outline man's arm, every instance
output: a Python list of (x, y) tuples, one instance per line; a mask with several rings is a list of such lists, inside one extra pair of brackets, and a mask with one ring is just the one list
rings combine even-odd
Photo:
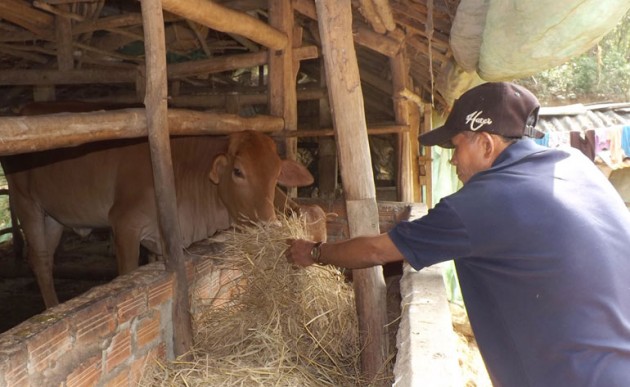
[(293, 263), (300, 266), (308, 266), (315, 263), (330, 264), (340, 267), (351, 269), (357, 269), (370, 267), (403, 260), (404, 258), (400, 251), (396, 247), (388, 235), (386, 233), (375, 236), (365, 236), (337, 242), (329, 243), (324, 243), (319, 246), (319, 258), (313, 256), (312, 252), (316, 245), (315, 242), (303, 240), (289, 240), (289, 247), (285, 253), (289, 263)]

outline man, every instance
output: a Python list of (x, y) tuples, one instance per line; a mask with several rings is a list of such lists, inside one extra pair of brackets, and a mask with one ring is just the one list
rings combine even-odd
[(486, 83), (468, 91), (457, 100), (444, 126), (419, 137), (421, 144), (456, 148), (451, 161), (464, 185), (459, 191), (443, 199), (424, 218), (399, 224), (387, 234), (324, 244), (300, 240), (291, 241), (286, 254), (289, 262), (302, 266), (318, 263), (350, 268), (363, 268), (403, 259), (418, 270), (438, 262), (454, 259), (469, 318), (491, 379), (495, 386), (630, 386), (630, 214), (616, 191), (591, 161), (574, 149), (548, 149), (523, 136), (537, 137), (542, 134), (535, 129), (539, 107), (536, 97), (522, 87), (509, 83)]

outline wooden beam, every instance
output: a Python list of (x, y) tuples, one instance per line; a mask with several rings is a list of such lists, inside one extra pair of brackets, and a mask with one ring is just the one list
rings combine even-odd
[(247, 14), (228, 8), (209, 0), (163, 0), (162, 2), (164, 9), (180, 16), (221, 32), (238, 34), (271, 49), (278, 50), (284, 49), (287, 45), (289, 41), (288, 35)]
[[(340, 166), (349, 224), (350, 237), (379, 234), (379, 219), (375, 188), (370, 155), (362, 93), (356, 54), (352, 37), (352, 8), (350, 0), (316, 0), (316, 5), (329, 93), (338, 148)], [(352, 271), (356, 305), (359, 318), (359, 327), (364, 347), (361, 353), (362, 370), (370, 385), (379, 385), (376, 379), (382, 371), (387, 358), (388, 348), (386, 301), (386, 288), (381, 266)]]
[(394, 57), (400, 51), (403, 46), (403, 43), (387, 36), (379, 34), (363, 26), (358, 26), (354, 35), (354, 41), (358, 44), (373, 50), (388, 57)]
[(54, 35), (54, 16), (36, 9), (31, 6), (28, 2), (20, 0), (2, 0), (0, 3), (0, 14), (4, 20), (6, 20), (22, 27), (34, 33), (40, 37), (49, 38)]
[[(99, 70), (93, 69), (61, 71), (55, 70), (41, 70), (4, 70), (0, 72), (0, 85), (44, 85), (67, 84), (98, 84), (135, 83), (140, 71), (136, 69)], [(268, 53), (264, 52), (219, 57), (210, 59), (178, 63), (168, 66), (168, 75), (175, 78), (205, 73), (215, 73), (266, 64)], [(317, 46), (306, 46), (294, 49), (294, 60), (300, 61), (319, 57), (319, 52)], [(0, 51), (8, 47), (0, 45)]]
[(6, 70), (0, 71), (0, 85), (45, 85), (68, 84), (106, 84), (129, 83), (134, 83), (139, 73), (138, 70), (105, 70), (91, 69), (63, 71), (38, 69), (39, 70)]
[(161, 0), (143, 0), (141, 4), (145, 41), (146, 72), (147, 78), (145, 100), (149, 144), (152, 163), (159, 229), (165, 253), (166, 268), (174, 274), (175, 289), (172, 310), (173, 329), (172, 336), (173, 348), (175, 357), (192, 358), (190, 351), (193, 344), (192, 321), (190, 310), (189, 293), (181, 233), (178, 216), (174, 174), (172, 165), (167, 111), (167, 93), (166, 52), (163, 14)]
[[(133, 138), (147, 136), (147, 122), (145, 109), (124, 109), (112, 111), (103, 111), (87, 113), (65, 113), (36, 116), (22, 116), (0, 117), (0, 133), (3, 133), (0, 155), (7, 155), (74, 146), (90, 142), (112, 139)], [(181, 109), (168, 109), (168, 119), (169, 131), (171, 135), (227, 134), (243, 130), (247, 128), (263, 132), (280, 132), (284, 125), (282, 118), (268, 116), (242, 117), (231, 114), (208, 113)]]
[(387, 31), (392, 31), (396, 28), (396, 24), (393, 15), (389, 0), (371, 0), (374, 6), (374, 9), (379, 18), (382, 22), (384, 26)]
[[(269, 54), (266, 50), (261, 52), (225, 56), (201, 60), (184, 62), (168, 65), (168, 71), (169, 77), (182, 77), (200, 74), (213, 73), (217, 73), (244, 68), (248, 68), (267, 64)], [(293, 50), (293, 58), (298, 61), (317, 58), (319, 54), (317, 46), (305, 46)]]
[(374, 30), (375, 31), (380, 34), (384, 34), (387, 30), (375, 8), (374, 3), (370, 0), (358, 0), (359, 4), (359, 11), (371, 25)]

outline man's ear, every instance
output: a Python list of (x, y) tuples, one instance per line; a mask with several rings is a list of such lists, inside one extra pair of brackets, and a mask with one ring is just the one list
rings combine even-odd
[(228, 161), (226, 155), (222, 154), (216, 156), (212, 164), (212, 168), (209, 174), (209, 178), (214, 184), (218, 184), (220, 180), (220, 176), (228, 165)]
[(486, 157), (490, 157), (492, 156), (494, 152), (496, 147), (495, 140), (492, 135), (486, 132), (482, 132), (479, 134), (483, 137), (481, 138), (482, 142), (482, 145), (485, 158)]

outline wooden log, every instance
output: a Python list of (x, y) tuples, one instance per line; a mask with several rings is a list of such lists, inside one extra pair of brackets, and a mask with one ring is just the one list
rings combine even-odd
[[(333, 113), (333, 122), (335, 126), (342, 180), (348, 213), (350, 236), (375, 235), (379, 233), (378, 209), (376, 203), (376, 195), (372, 171), (361, 85), (352, 35), (352, 9), (350, 0), (316, 0), (319, 27), (323, 49), (323, 55), (326, 67), (326, 76)], [(388, 349), (386, 305), (386, 288), (381, 266), (353, 271), (356, 305), (359, 318), (359, 327), (365, 348), (361, 353), (362, 369), (369, 382), (375, 381), (386, 361)]]
[[(244, 68), (248, 68), (267, 64), (269, 55), (268, 51), (262, 51), (254, 53), (233, 55), (201, 60), (178, 63), (169, 65), (168, 70), (169, 77), (182, 77), (200, 74), (208, 74), (217, 73)], [(319, 57), (318, 47), (314, 46), (305, 46), (293, 49), (293, 60), (298, 61), (312, 59)]]
[[(396, 134), (403, 133), (411, 131), (410, 130), (409, 126), (395, 125), (374, 125), (369, 127), (368, 127), (366, 131), (368, 135), (373, 135)], [(310, 130), (308, 129), (300, 129), (296, 132), (283, 133), (282, 135), (286, 136), (301, 137), (330, 137), (335, 136), (335, 130), (332, 128), (323, 128), (321, 129)]]
[[(67, 84), (101, 84), (124, 83), (135, 83), (140, 70), (132, 69), (103, 70), (93, 69), (64, 71), (52, 70), (41, 70), (3, 70), (0, 74), (0, 85), (44, 85)], [(250, 54), (244, 54), (173, 64), (168, 66), (168, 75), (174, 78), (206, 73), (216, 73), (240, 68), (251, 67), (267, 63), (267, 51)], [(319, 57), (319, 52), (317, 46), (304, 46), (294, 50), (294, 59), (298, 61), (312, 59)], [(78, 44), (76, 45), (96, 51), (93, 47)], [(106, 51), (101, 54), (108, 55)], [(6, 47), (2, 46), (0, 50)]]
[(233, 33), (241, 35), (266, 47), (277, 50), (284, 49), (287, 45), (289, 41), (288, 35), (273, 28), (261, 21), (244, 13), (233, 10), (208, 0), (163, 0), (163, 8), (168, 11), (206, 26), (215, 30), (227, 33)]
[(138, 74), (138, 70), (108, 70), (88, 69), (64, 71), (39, 69), (37, 70), (4, 70), (0, 72), (0, 85), (45, 85), (68, 84), (72, 85), (81, 84), (106, 84), (129, 83), (134, 83)]
[[(319, 197), (324, 198), (334, 198), (336, 194), (338, 185), (338, 162), (336, 145), (334, 138), (328, 137), (320, 137), (318, 140), (319, 151), (318, 164), (318, 179)], [(330, 106), (328, 97), (326, 96), (319, 99), (318, 128), (332, 127), (332, 119)], [(319, 82), (322, 87), (326, 87), (325, 64), (321, 61), (319, 67), (320, 71)]]
[[(72, 70), (74, 66), (73, 43), (72, 26), (71, 22), (68, 18), (57, 16), (55, 22), (55, 28), (57, 47), (57, 54), (56, 52), (58, 69), (64, 71)], [(65, 10), (69, 6), (65, 5), (60, 5), (59, 7)]]
[(173, 329), (172, 336), (174, 356), (191, 358), (190, 350), (193, 344), (192, 321), (190, 310), (189, 293), (182, 241), (178, 215), (174, 175), (171, 154), (167, 110), (167, 81), (164, 24), (161, 0), (142, 0), (141, 5), (145, 38), (145, 49), (147, 81), (145, 100), (148, 134), (153, 170), (155, 194), (160, 233), (164, 248), (167, 269), (175, 275), (175, 291), (172, 308)]
[[(293, 8), (290, 0), (277, 0), (270, 2), (269, 15), (269, 21), (270, 25), (289, 36), (289, 43), (281, 50), (268, 50), (268, 61), (269, 70), (268, 81), (268, 103), (270, 115), (284, 117), (284, 132), (297, 131), (297, 117), (296, 72), (294, 68), (294, 63), (299, 63), (293, 59), (293, 50), (295, 45), (300, 45), (299, 41), (294, 41), (294, 19)], [(297, 160), (297, 139), (288, 137), (284, 141), (284, 152), (286, 159)], [(288, 197), (295, 197), (297, 192), (296, 188), (287, 188)]]
[(371, 0), (373, 4), (375, 12), (378, 16), (387, 31), (391, 31), (395, 30), (396, 26), (389, 0)]
[[(68, 147), (101, 140), (130, 138), (147, 136), (147, 125), (145, 109), (125, 109), (115, 111), (83, 113), (66, 113), (36, 116), (0, 117), (0, 133), (4, 133), (0, 148), (0, 155), (18, 154), (49, 149)], [(282, 118), (267, 116), (261, 116), (245, 118), (231, 114), (206, 113), (180, 109), (170, 109), (167, 115), (171, 135), (227, 134), (245, 129), (251, 129), (269, 133), (281, 131), (284, 125)]]
[(0, 15), (2, 15), (2, 19), (6, 20), (22, 27), (34, 33), (40, 37), (49, 38), (54, 35), (54, 16), (31, 7), (30, 3), (20, 0), (2, 0), (0, 3)]
[(380, 34), (384, 34), (387, 30), (385, 26), (377, 13), (372, 0), (359, 0), (359, 10), (361, 14), (365, 17), (375, 31)]
[[(413, 201), (414, 194), (413, 189), (413, 170), (412, 165), (416, 157), (411, 154), (412, 150), (412, 142), (417, 142), (417, 137), (412, 137), (410, 132), (405, 132), (397, 135), (398, 144), (397, 175), (398, 201), (409, 202)], [(390, 66), (392, 74), (392, 81), (394, 92), (394, 110), (396, 122), (400, 125), (408, 126), (410, 123), (410, 111), (415, 105), (411, 106), (411, 103), (406, 99), (400, 96), (400, 91), (406, 90), (408, 86), (409, 68), (407, 59), (403, 50), (401, 53), (395, 57), (390, 59)]]

